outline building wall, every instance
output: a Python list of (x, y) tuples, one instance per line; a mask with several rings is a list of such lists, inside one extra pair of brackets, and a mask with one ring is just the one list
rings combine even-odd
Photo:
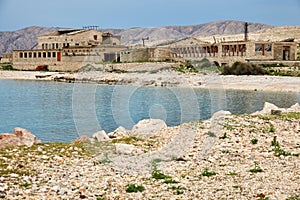
[(7, 62), (11, 63), (13, 61), (12, 54), (11, 53), (6, 53), (5, 55), (4, 53), (0, 59), (0, 63), (9, 63)]

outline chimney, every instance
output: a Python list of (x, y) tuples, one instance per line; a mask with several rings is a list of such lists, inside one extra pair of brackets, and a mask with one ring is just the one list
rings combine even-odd
[(244, 40), (247, 41), (248, 41), (248, 24), (246, 21), (245, 25), (244, 34)]

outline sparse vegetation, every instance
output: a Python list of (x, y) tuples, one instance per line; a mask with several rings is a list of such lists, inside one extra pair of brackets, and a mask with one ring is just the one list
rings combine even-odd
[(219, 139), (224, 139), (228, 138), (227, 135), (226, 131), (223, 135), (224, 136), (220, 136)]
[(9, 71), (14, 70), (12, 64), (12, 63), (7, 62), (5, 63), (0, 63), (0, 70), (8, 70)]
[(179, 186), (174, 186), (170, 188), (170, 189), (174, 190), (174, 194), (177, 195), (183, 194), (185, 192), (183, 191), (187, 189), (186, 188)]
[(213, 132), (209, 131), (206, 133), (204, 133), (210, 137), (216, 137), (216, 134)]
[(198, 71), (193, 65), (190, 61), (186, 61), (186, 62), (180, 65), (179, 67), (175, 68), (178, 72), (187, 73), (197, 73)]
[(269, 132), (274, 133), (275, 131), (274, 125), (271, 123), (270, 124)]
[(126, 192), (128, 193), (132, 193), (143, 192), (145, 190), (144, 186), (133, 184), (129, 184), (127, 185), (126, 186)]
[(258, 140), (257, 138), (253, 138), (252, 140), (251, 138), (251, 143), (253, 144), (257, 144)]
[(254, 161), (254, 168), (249, 170), (249, 172), (254, 173), (256, 173), (263, 172), (263, 168), (262, 170), (258, 164), (260, 164), (256, 161)]
[(236, 62), (230, 67), (227, 66), (223, 67), (222, 74), (225, 75), (264, 75), (268, 73), (262, 68), (262, 67), (247, 63)]
[(279, 142), (277, 140), (277, 136), (274, 136), (272, 141), (271, 143), (271, 147), (272, 145), (275, 156), (279, 157), (280, 156), (299, 156), (299, 154), (293, 154), (282, 149), (280, 146)]
[(217, 173), (213, 171), (209, 171), (208, 167), (207, 169), (206, 167), (203, 172), (202, 171), (201, 175), (204, 176), (208, 177), (216, 175)]

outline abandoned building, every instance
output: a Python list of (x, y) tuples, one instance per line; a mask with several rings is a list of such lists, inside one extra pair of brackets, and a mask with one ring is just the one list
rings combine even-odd
[(131, 62), (150, 61), (160, 61), (177, 60), (179, 59), (176, 53), (175, 53), (171, 50), (167, 48), (135, 48), (137, 49), (132, 49), (124, 50), (120, 52), (120, 61), (123, 62)]
[(130, 48), (121, 44), (121, 36), (115, 36), (109, 33), (104, 33), (96, 29), (87, 27), (83, 29), (62, 29), (52, 33), (42, 35), (38, 37), (37, 49), (27, 50), (14, 50), (12, 54), (3, 54), (0, 62), (12, 62), (15, 69), (22, 70), (35, 70), (39, 67), (46, 67), (52, 71), (75, 71), (89, 64), (108, 62), (127, 62), (150, 61), (182, 61), (186, 60), (193, 61), (200, 61), (205, 58), (220, 65), (232, 65), (235, 61), (245, 62), (249, 62), (257, 64), (270, 63), (282, 63), (285, 65), (300, 65), (297, 57), (299, 53), (298, 43), (292, 39), (281, 41), (254, 41), (248, 40), (247, 23), (245, 23), (245, 31), (244, 40), (238, 41), (228, 41), (222, 40), (211, 42), (205, 42), (193, 37), (185, 38), (179, 40), (163, 43), (159, 45), (146, 47), (144, 42), (150, 38), (142, 38), (143, 46), (141, 47)]
[(159, 47), (168, 48), (179, 56), (186, 60), (195, 61), (199, 61), (205, 58), (213, 62), (217, 62), (221, 65), (230, 65), (237, 61), (244, 62), (259, 62), (261, 63), (273, 61), (275, 62), (296, 61), (297, 59), (297, 43), (292, 41), (272, 42), (248, 41), (250, 40), (238, 41), (233, 41), (214, 43), (201, 42), (195, 38), (185, 38), (185, 39), (166, 44), (159, 45)]
[(38, 45), (36, 50), (17, 50), (13, 51), (13, 68), (21, 70), (34, 70), (39, 66), (47, 66), (50, 71), (74, 71), (87, 64), (92, 63), (111, 62), (120, 60), (119, 53), (122, 50), (127, 49), (126, 46), (121, 45), (121, 36), (114, 36), (109, 33), (105, 33), (92, 29), (64, 29), (48, 34), (42, 35), (38, 37)]

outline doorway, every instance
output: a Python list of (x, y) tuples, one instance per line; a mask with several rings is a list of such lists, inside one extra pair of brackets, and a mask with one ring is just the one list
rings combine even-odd
[(284, 46), (283, 49), (283, 60), (290, 60), (290, 47), (288, 46)]

